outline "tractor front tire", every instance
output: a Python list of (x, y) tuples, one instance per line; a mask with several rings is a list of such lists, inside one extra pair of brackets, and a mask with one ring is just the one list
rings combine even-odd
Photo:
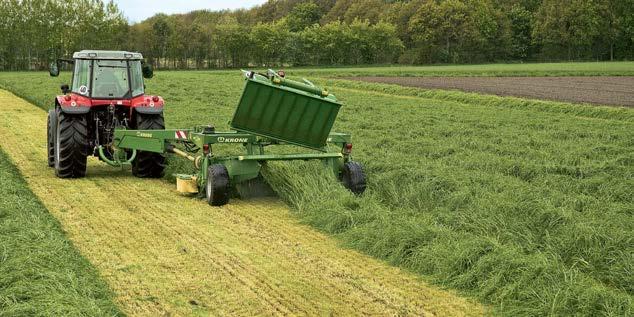
[(88, 152), (88, 136), (87, 119), (85, 115), (74, 115), (66, 114), (60, 111), (56, 114), (57, 122), (55, 129), (54, 165), (57, 176), (61, 178), (79, 178), (86, 176), (86, 167)]
[(209, 205), (216, 206), (221, 206), (227, 204), (229, 200), (230, 188), (228, 171), (224, 165), (220, 164), (209, 165), (207, 172), (207, 179), (205, 189), (206, 198)]
[[(141, 178), (159, 178), (164, 175), (165, 163), (165, 155), (158, 153), (143, 151), (137, 151), (137, 155), (132, 164), (132, 172), (134, 176)], [(153, 114), (151, 115), (136, 113), (136, 129), (141, 130), (163, 130), (165, 127), (163, 114)]]
[(57, 131), (56, 132), (57, 124), (57, 114), (55, 110), (49, 110), (47, 120), (47, 144), (48, 166), (51, 167), (55, 167), (55, 138)]
[(340, 178), (344, 186), (353, 193), (357, 195), (361, 195), (365, 191), (366, 187), (366, 178), (360, 163), (352, 161), (344, 163), (343, 169), (340, 174)]

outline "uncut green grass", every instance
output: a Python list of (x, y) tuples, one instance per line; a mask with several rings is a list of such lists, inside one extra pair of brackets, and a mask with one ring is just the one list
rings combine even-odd
[(0, 149), (0, 216), (0, 315), (5, 316), (117, 316), (122, 315), (112, 301), (113, 295), (96, 271), (78, 252), (66, 238), (58, 222), (45, 208), (30, 190), (18, 171), (12, 164), (9, 156)]
[(527, 110), (497, 105), (497, 99), (508, 105), (515, 101), (511, 98), (491, 98), (489, 106), (440, 101), (433, 99), (400, 99), (364, 91), (346, 91), (339, 94), (347, 102), (337, 126), (354, 132), (355, 158), (363, 162), (369, 177), (369, 191), (363, 199), (355, 199), (332, 183), (313, 178), (306, 173), (307, 166), (280, 165), (267, 175), (292, 205), (297, 206), (307, 222), (339, 236), (348, 245), (433, 278), (440, 284), (463, 290), (493, 305), (504, 315), (603, 315), (622, 316), (632, 313), (634, 202), (632, 191), (634, 184), (634, 120), (622, 120), (623, 111), (607, 109), (595, 118), (592, 114), (597, 108), (578, 110), (582, 115), (556, 114), (556, 110), (538, 111), (543, 104), (523, 105)]
[[(623, 316), (632, 314), (634, 243), (632, 236), (634, 228), (634, 117), (630, 109), (601, 107), (549, 102), (324, 79), (316, 81), (326, 84), (345, 103), (334, 129), (353, 133), (354, 158), (364, 163), (370, 187), (362, 198), (353, 197), (315, 163), (272, 163), (265, 172), (267, 179), (305, 222), (336, 236), (346, 245), (421, 274), (439, 285), (457, 289), (493, 306), (500, 315), (556, 315)], [(243, 87), (239, 73), (235, 72), (159, 72), (147, 84), (149, 93), (159, 93), (167, 99), (166, 122), (169, 127), (188, 127), (193, 124), (214, 123), (218, 129), (226, 129)], [(42, 73), (0, 73), (0, 83), (44, 107), (63, 79), (50, 79)]]

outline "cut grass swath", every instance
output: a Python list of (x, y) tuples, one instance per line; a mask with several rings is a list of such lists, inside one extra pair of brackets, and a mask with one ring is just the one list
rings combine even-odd
[(10, 157), (0, 148), (0, 316), (115, 316), (122, 315), (112, 300), (114, 295), (89, 262), (80, 255), (64, 234), (57, 220), (50, 214), (28, 187), (16, 168), (12, 165)]

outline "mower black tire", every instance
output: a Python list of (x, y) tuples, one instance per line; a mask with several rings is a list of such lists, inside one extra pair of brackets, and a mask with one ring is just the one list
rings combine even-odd
[(48, 167), (55, 167), (55, 141), (57, 122), (57, 114), (55, 110), (49, 110), (47, 118), (47, 145)]
[(89, 149), (88, 140), (88, 136), (87, 119), (85, 115), (73, 115), (64, 113), (60, 111), (56, 113), (57, 119), (54, 148), (54, 164), (56, 175), (61, 178), (79, 178), (86, 176), (86, 166)]
[(209, 166), (207, 170), (207, 179), (205, 189), (206, 198), (209, 205), (216, 206), (221, 206), (228, 203), (230, 196), (230, 190), (229, 175), (225, 166), (221, 164), (215, 164)]
[[(144, 151), (138, 151), (135, 159), (132, 163), (132, 172), (134, 176), (141, 178), (159, 178), (163, 176), (166, 163), (164, 154)], [(163, 130), (165, 127), (163, 114), (144, 114), (136, 113), (136, 129), (141, 130)]]
[(360, 163), (351, 161), (345, 163), (342, 170), (340, 175), (340, 179), (344, 186), (353, 193), (357, 195), (361, 195), (365, 191), (366, 187), (366, 178)]

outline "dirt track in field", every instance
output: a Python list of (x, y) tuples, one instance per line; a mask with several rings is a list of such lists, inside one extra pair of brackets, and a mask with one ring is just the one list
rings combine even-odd
[(91, 158), (87, 178), (74, 180), (57, 179), (52, 169), (46, 167), (46, 112), (5, 91), (0, 90), (0, 148), (10, 155), (33, 191), (60, 222), (68, 236), (80, 251), (98, 270), (116, 294), (116, 303), (129, 315), (165, 316), (170, 315), (223, 315), (238, 316), (271, 315), (437, 315), (445, 316), (482, 315), (483, 308), (451, 293), (433, 288), (415, 276), (353, 251), (341, 249), (334, 240), (298, 222), (283, 203), (275, 199), (244, 201), (235, 199), (225, 207), (210, 207), (202, 200), (177, 195), (173, 185), (163, 180), (144, 180), (133, 178), (128, 171), (117, 171)]
[(580, 103), (634, 107), (634, 77), (350, 77), (345, 79), (380, 83), (384, 83), (431, 89), (447, 89), (481, 93), (539, 99)]

